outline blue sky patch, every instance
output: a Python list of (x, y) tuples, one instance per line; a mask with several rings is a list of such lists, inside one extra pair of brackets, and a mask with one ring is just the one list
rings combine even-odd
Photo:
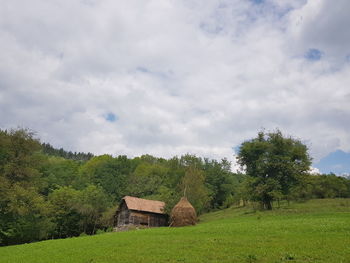
[(115, 114), (110, 112), (111, 113), (108, 113), (105, 117), (106, 120), (110, 122), (114, 122), (117, 121), (118, 118), (117, 117)]
[(145, 73), (149, 73), (149, 70), (147, 68), (140, 66), (138, 68), (137, 66), (137, 71), (139, 71)]
[(239, 145), (235, 145), (237, 146), (232, 147), (233, 152), (236, 154), (238, 154), (240, 149), (241, 144)]
[(154, 71), (146, 67), (142, 66), (138, 66), (136, 69), (137, 72), (140, 72), (145, 74), (149, 74), (156, 77), (163, 79), (169, 79), (173, 74), (172, 70), (156, 71)]
[(345, 58), (346, 62), (350, 62), (350, 55), (347, 55)]
[(312, 48), (313, 49), (310, 49), (306, 52), (305, 57), (307, 59), (311, 61), (317, 61), (321, 59), (323, 55), (323, 54), (320, 50)]
[(256, 4), (261, 4), (265, 1), (263, 0), (252, 0), (250, 1)]
[(336, 151), (329, 154), (325, 157), (323, 158), (317, 163), (313, 166), (319, 169), (321, 173), (327, 173), (327, 174), (332, 172), (339, 175), (346, 173), (350, 173), (350, 153), (345, 152), (341, 150)]

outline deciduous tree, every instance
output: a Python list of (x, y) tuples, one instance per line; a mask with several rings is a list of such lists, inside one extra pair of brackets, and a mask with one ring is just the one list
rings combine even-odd
[(248, 182), (248, 189), (253, 200), (260, 201), (266, 209), (272, 209), (272, 201), (289, 195), (291, 188), (297, 184), (301, 175), (309, 171), (311, 163), (311, 159), (308, 153), (307, 146), (300, 141), (291, 137), (284, 137), (278, 129), (277, 131), (268, 133), (260, 132), (257, 137), (245, 142), (240, 146), (238, 156), (238, 161), (249, 177)]

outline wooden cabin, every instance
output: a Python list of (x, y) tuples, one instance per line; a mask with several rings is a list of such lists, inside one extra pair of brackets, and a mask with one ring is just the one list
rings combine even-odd
[(115, 225), (117, 229), (126, 229), (132, 226), (156, 227), (165, 226), (167, 225), (168, 217), (164, 212), (165, 202), (143, 199), (129, 196), (125, 196), (122, 200), (116, 213), (115, 220)]

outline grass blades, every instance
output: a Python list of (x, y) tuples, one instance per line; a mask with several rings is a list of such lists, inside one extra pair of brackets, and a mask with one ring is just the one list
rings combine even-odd
[(321, 262), (350, 263), (350, 199), (333, 199), (331, 200), (312, 200), (305, 203), (294, 203), (289, 206), (285, 204), (280, 208), (272, 211), (257, 211), (249, 207), (241, 208), (231, 208), (201, 216), (201, 223), (194, 227), (172, 228), (166, 227), (118, 233), (109, 233), (100, 235), (40, 242), (0, 248), (0, 263), (57, 263), (66, 262), (89, 263), (118, 262), (148, 263), (167, 262), (263, 262), (269, 263), (280, 262)]

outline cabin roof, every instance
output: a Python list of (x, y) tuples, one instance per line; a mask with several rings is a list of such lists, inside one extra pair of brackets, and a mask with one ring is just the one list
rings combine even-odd
[(148, 212), (162, 214), (164, 214), (164, 211), (165, 203), (161, 201), (150, 200), (138, 198), (137, 197), (125, 196), (123, 199), (127, 205), (128, 209), (133, 210)]

